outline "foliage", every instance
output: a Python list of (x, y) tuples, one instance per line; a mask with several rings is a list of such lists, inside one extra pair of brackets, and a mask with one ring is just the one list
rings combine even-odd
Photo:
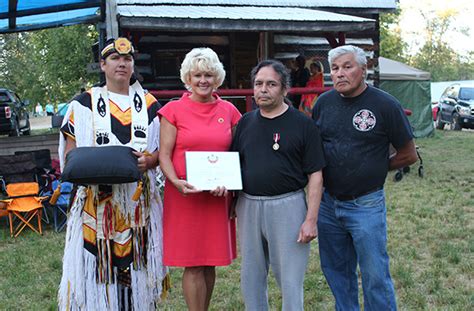
[(425, 27), (425, 43), (418, 52), (411, 59), (411, 64), (420, 69), (431, 71), (433, 81), (465, 80), (474, 79), (474, 60), (473, 53), (467, 57), (463, 57), (452, 48), (448, 42), (447, 33), (452, 27), (452, 23), (455, 19), (458, 12), (453, 9), (445, 9), (447, 10), (436, 12), (421, 12), (426, 24)]
[(42, 30), (34, 32), (17, 33), (0, 35), (0, 69), (3, 74), (0, 78), (0, 85), (15, 90), (23, 98), (29, 99), (33, 102), (39, 102), (43, 104), (50, 102), (54, 104), (67, 101), (83, 87), (96, 83), (99, 77), (95, 74), (87, 74), (86, 65), (93, 61), (92, 46), (97, 39), (97, 33), (93, 26), (81, 25), (72, 26)]
[(402, 12), (399, 8), (393, 13), (381, 14), (380, 19), (380, 55), (395, 60), (408, 63), (416, 68), (430, 72), (432, 81), (467, 80), (474, 79), (474, 50), (466, 56), (460, 54), (452, 48), (448, 42), (448, 37), (449, 31), (457, 31), (462, 33), (466, 33), (466, 29), (455, 30), (452, 25), (455, 20), (458, 13), (455, 9), (447, 9), (435, 12), (427, 8), (420, 13), (425, 23), (425, 28), (422, 34), (424, 43), (422, 47), (413, 55), (408, 54), (408, 45), (402, 38), (399, 23), (400, 15)]
[(32, 61), (31, 58), (32, 53), (28, 42), (30, 40), (31, 34), (27, 33), (15, 33), (7, 35), (1, 35), (0, 62), (0, 69), (3, 74), (0, 77), (0, 86), (12, 89), (24, 99), (27, 93), (26, 90), (34, 94), (40, 94), (42, 91), (41, 85), (37, 82), (36, 72), (40, 71), (39, 64)]
[(406, 55), (407, 43), (404, 42), (401, 35), (401, 30), (398, 25), (400, 18), (401, 11), (398, 7), (394, 13), (386, 13), (380, 15), (380, 55), (387, 58), (402, 62), (406, 62)]
[[(400, 182), (393, 182), (393, 173), (389, 174), (386, 185), (388, 232), (388, 250), (391, 257), (391, 272), (395, 283), (399, 308), (403, 310), (473, 310), (474, 249), (473, 218), (474, 195), (472, 188), (474, 181), (474, 132), (464, 131), (438, 131), (434, 137), (416, 140), (424, 161), (425, 177), (421, 178), (416, 174), (417, 165), (412, 166), (410, 173), (406, 174)], [(0, 219), (0, 261), (2, 265), (0, 272), (0, 310), (26, 309), (31, 310), (56, 310), (56, 295), (61, 274), (61, 265), (65, 236), (64, 232), (58, 234), (48, 227), (42, 237), (27, 231), (15, 239), (9, 237), (7, 225), (4, 219)], [(240, 260), (238, 258), (231, 266), (217, 268), (217, 280), (210, 310), (244, 310), (239, 283)], [(313, 241), (310, 260), (305, 280), (305, 310), (334, 310), (334, 301), (320, 268), (317, 243)], [(171, 268), (172, 288), (167, 299), (159, 306), (159, 310), (186, 310), (181, 288), (181, 269)], [(269, 279), (270, 310), (281, 310), (281, 300), (276, 283), (271, 275)]]

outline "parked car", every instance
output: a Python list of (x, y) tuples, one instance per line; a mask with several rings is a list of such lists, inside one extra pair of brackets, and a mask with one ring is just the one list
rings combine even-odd
[(439, 129), (443, 129), (447, 123), (452, 130), (460, 130), (463, 128), (474, 128), (474, 84), (467, 84), (455, 83), (446, 88), (442, 95), (438, 103), (438, 109), (436, 116), (435, 126)]
[(16, 93), (10, 90), (4, 88), (0, 88), (0, 135), (7, 134), (11, 136), (19, 136), (20, 134), (29, 135), (30, 133), (30, 124), (28, 110), (27, 110), (29, 103), (28, 101), (23, 102)]

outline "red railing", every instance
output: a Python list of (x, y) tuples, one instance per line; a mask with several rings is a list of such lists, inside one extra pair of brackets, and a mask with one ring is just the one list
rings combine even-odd
[[(252, 105), (253, 89), (218, 89), (217, 94), (222, 97), (233, 96), (238, 96), (245, 97), (246, 111), (252, 111)], [(150, 93), (158, 99), (169, 99), (179, 97), (181, 97), (185, 90), (149, 90)], [(291, 88), (290, 87), (289, 94), (320, 94), (327, 91), (331, 89), (330, 87), (311, 87), (307, 88), (299, 87)]]

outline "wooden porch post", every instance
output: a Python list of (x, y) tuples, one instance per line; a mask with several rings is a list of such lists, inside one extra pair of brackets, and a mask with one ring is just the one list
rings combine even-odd
[(119, 34), (118, 28), (117, 13), (117, 4), (116, 0), (107, 0), (106, 3), (105, 23), (106, 25), (106, 39), (111, 38), (117, 38)]
[(236, 65), (236, 55), (235, 50), (236, 46), (235, 41), (236, 40), (234, 32), (230, 32), (232, 33), (229, 33), (229, 54), (230, 60), (229, 58), (230, 72), (230, 88), (237, 88), (237, 81), (236, 74), (237, 76)]

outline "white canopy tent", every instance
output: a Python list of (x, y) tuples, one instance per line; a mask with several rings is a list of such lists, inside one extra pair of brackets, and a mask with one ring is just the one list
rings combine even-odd
[(430, 80), (430, 73), (418, 69), (407, 65), (403, 63), (396, 61), (383, 57), (379, 57), (380, 75), (380, 80), (419, 80), (423, 81)]

